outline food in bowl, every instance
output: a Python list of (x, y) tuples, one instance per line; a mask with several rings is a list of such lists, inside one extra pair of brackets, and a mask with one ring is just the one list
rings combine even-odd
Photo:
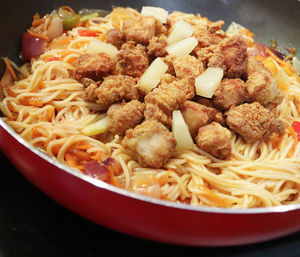
[(139, 12), (131, 8), (117, 7), (104, 17), (99, 17), (98, 11), (83, 10), (77, 14), (70, 7), (64, 6), (43, 17), (34, 15), (31, 27), (22, 37), (22, 57), (24, 64), (19, 68), (5, 57), (6, 71), (1, 80), (2, 95), (1, 110), (7, 123), (26, 140), (60, 162), (83, 173), (111, 184), (147, 196), (194, 205), (233, 208), (266, 207), (300, 202), (300, 146), (298, 142), (300, 130), (300, 81), (297, 71), (297, 57), (292, 61), (281, 59), (279, 53), (254, 41), (254, 33), (233, 22), (226, 31), (221, 30), (224, 22), (220, 20), (213, 22), (198, 14), (188, 14), (176, 11), (170, 13), (158, 7), (145, 7)]

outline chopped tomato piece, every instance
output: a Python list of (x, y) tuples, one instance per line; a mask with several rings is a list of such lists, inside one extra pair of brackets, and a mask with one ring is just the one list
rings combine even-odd
[(300, 122), (295, 121), (294, 123), (293, 121), (292, 127), (294, 130), (297, 136), (299, 142), (300, 140)]
[(78, 30), (78, 34), (81, 36), (90, 37), (94, 37), (98, 36), (98, 33), (96, 31), (81, 29), (83, 30)]

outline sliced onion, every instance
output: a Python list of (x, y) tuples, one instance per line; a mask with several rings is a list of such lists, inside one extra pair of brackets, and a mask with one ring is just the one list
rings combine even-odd
[(94, 161), (90, 161), (84, 165), (84, 169), (83, 173), (94, 178), (105, 181), (109, 178), (109, 171), (107, 167), (104, 165), (98, 163), (100, 162)]
[(22, 41), (22, 59), (25, 61), (27, 61), (33, 58), (39, 57), (40, 55), (44, 53), (46, 48), (47, 42), (46, 40), (33, 36), (29, 33), (27, 32), (23, 34)]
[(50, 40), (54, 40), (53, 39), (58, 37), (62, 35), (63, 33), (63, 22), (61, 18), (60, 19), (58, 15), (54, 15), (52, 19), (51, 20), (48, 30), (47, 29), (47, 34)]

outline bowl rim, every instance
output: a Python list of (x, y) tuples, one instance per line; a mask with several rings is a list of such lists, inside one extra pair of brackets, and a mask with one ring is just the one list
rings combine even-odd
[(239, 208), (235, 209), (231, 208), (216, 207), (202, 206), (197, 206), (153, 198), (135, 193), (125, 189), (114, 186), (102, 181), (84, 174), (77, 170), (67, 166), (61, 163), (41, 150), (35, 147), (28, 142), (23, 138), (6, 123), (1, 116), (0, 121), (0, 126), (15, 139), (29, 150), (62, 171), (64, 171), (94, 186), (102, 189), (107, 190), (120, 195), (131, 198), (148, 203), (171, 208), (186, 210), (193, 212), (199, 212), (219, 214), (260, 214), (281, 213), (298, 210), (300, 209), (300, 204), (281, 205), (277, 206), (269, 207), (260, 207), (244, 209), (245, 208)]

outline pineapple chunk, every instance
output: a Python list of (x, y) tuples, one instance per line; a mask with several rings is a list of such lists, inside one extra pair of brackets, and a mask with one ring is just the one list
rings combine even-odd
[(93, 39), (94, 40), (91, 40), (87, 48), (87, 53), (92, 54), (97, 54), (101, 52), (106, 54), (112, 58), (113, 59), (115, 59), (118, 53), (118, 50), (114, 45), (110, 44), (97, 40)]
[(172, 131), (176, 141), (177, 142), (176, 147), (177, 150), (188, 149), (189, 149), (193, 148), (194, 144), (187, 125), (185, 122), (183, 117), (180, 111), (178, 110), (174, 110), (172, 114)]
[(154, 60), (144, 73), (140, 78), (139, 82), (139, 86), (144, 92), (148, 93), (159, 84), (160, 80), (164, 74), (167, 70), (169, 65), (165, 64), (159, 57)]
[(167, 20), (168, 12), (164, 9), (159, 7), (145, 6), (143, 6), (141, 11), (141, 15), (146, 16), (152, 16), (161, 21), (163, 24), (167, 22)]
[(193, 37), (189, 37), (189, 38), (184, 39), (166, 47), (167, 52), (171, 55), (176, 55), (174, 56), (179, 57), (190, 54), (197, 45), (198, 43), (197, 39)]
[(215, 91), (218, 87), (223, 77), (223, 70), (220, 68), (212, 68), (210, 67), (205, 70), (205, 72), (198, 76), (195, 80), (196, 94), (207, 98), (211, 98), (214, 94)]
[(245, 28), (241, 25), (237, 23), (233, 22), (229, 25), (229, 26), (226, 31), (225, 30), (226, 35), (231, 36), (239, 34), (240, 30), (244, 29)]
[(284, 92), (288, 91), (289, 87), (289, 78), (287, 74), (286, 74), (282, 68), (280, 68), (277, 73), (275, 77), (278, 87), (282, 92)]
[(105, 115), (99, 120), (91, 124), (83, 129), (82, 130), (83, 133), (88, 136), (92, 136), (103, 133), (107, 130), (108, 117)]
[(293, 57), (292, 61), (293, 67), (294, 68), (296, 72), (300, 74), (300, 61), (296, 58), (298, 57)]
[(186, 22), (182, 20), (180, 20), (175, 24), (173, 29), (168, 37), (167, 41), (169, 45), (177, 42), (181, 40), (192, 36), (194, 30), (193, 26)]

